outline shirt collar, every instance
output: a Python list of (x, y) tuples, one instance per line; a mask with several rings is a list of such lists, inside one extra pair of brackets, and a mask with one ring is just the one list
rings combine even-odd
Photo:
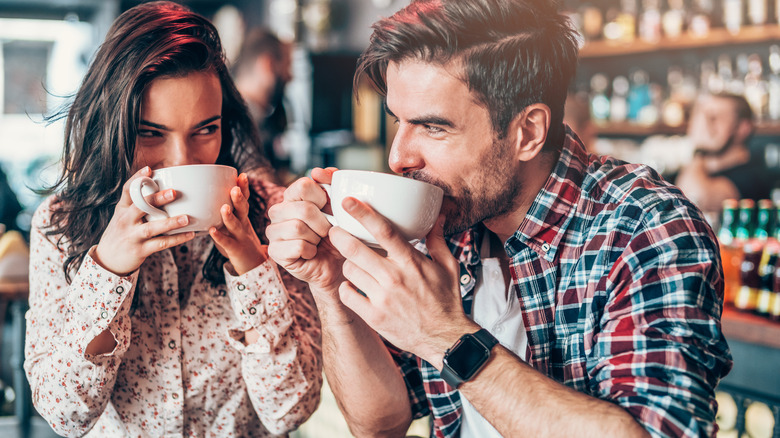
[(570, 129), (566, 126), (566, 134), (557, 163), (542, 189), (538, 193), (527, 214), (515, 233), (506, 243), (509, 257), (514, 257), (524, 246), (528, 246), (549, 262), (553, 262), (569, 224), (573, 217), (582, 193), (581, 187), (588, 162), (588, 154), (582, 143)]
[[(576, 135), (566, 126), (566, 134), (557, 163), (544, 186), (537, 195), (526, 216), (514, 234), (504, 245), (512, 259), (526, 246), (535, 251), (542, 257), (550, 262), (554, 260), (568, 225), (572, 219), (582, 193), (581, 187), (588, 162), (588, 153)], [(468, 266), (476, 265), (480, 260), (479, 249), (481, 240), (485, 232), (485, 226), (481, 223), (462, 232), (448, 237), (448, 243), (453, 254), (460, 262)]]

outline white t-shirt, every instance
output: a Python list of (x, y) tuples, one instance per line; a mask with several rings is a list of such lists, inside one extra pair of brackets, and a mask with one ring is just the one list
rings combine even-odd
[[(506, 284), (498, 258), (482, 258), (481, 263), (481, 268), (475, 285), (472, 312), (473, 320), (488, 331), (506, 348), (518, 355), (522, 360), (526, 360), (527, 336), (524, 325), (519, 301), (515, 294), (511, 284)], [(461, 438), (496, 438), (501, 437), (500, 433), (469, 403), (461, 393), (461, 400), (463, 405), (460, 434)], [(485, 236), (483, 245), (482, 254), (487, 255), (491, 253), (486, 249), (489, 238)]]

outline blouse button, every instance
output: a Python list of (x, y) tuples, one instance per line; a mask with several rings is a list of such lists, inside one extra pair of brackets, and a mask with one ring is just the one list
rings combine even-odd
[(224, 289), (220, 289), (219, 292), (219, 296), (222, 297), (226, 296), (226, 291)]
[(106, 319), (108, 316), (108, 315), (107, 311), (102, 311), (100, 314), (100, 318), (102, 319)]
[(170, 349), (174, 349), (176, 348), (176, 344), (174, 340), (171, 340), (168, 345)]
[(179, 398), (179, 394), (174, 392), (173, 394), (172, 392), (172, 397), (173, 399), (177, 399)]
[(169, 297), (172, 296), (173, 296), (173, 291), (172, 289), (168, 289), (166, 292)]
[(254, 307), (250, 307), (249, 310), (249, 314), (251, 315), (255, 315), (256, 313), (256, 308)]
[(549, 243), (545, 242), (546, 243), (543, 243), (541, 247), (544, 252), (546, 252), (550, 250), (551, 246), (550, 247)]
[(124, 292), (124, 287), (120, 285), (115, 288), (115, 292), (120, 295)]
[(460, 278), (460, 282), (463, 286), (464, 285), (468, 284), (471, 279), (471, 276), (468, 274), (463, 274)]
[(245, 284), (239, 283), (237, 287), (238, 290), (241, 291), (245, 290), (246, 288)]

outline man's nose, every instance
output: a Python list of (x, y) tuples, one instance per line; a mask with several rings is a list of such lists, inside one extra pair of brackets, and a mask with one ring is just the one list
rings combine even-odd
[(424, 161), (419, 152), (419, 148), (413, 134), (413, 129), (406, 129), (402, 126), (396, 134), (393, 141), (389, 155), (388, 162), (390, 168), (393, 172), (402, 174), (424, 168)]

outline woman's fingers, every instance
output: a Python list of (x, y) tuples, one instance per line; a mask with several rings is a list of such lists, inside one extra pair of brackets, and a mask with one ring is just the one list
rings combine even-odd
[(184, 243), (191, 240), (195, 237), (195, 232), (190, 231), (186, 232), (168, 235), (163, 235), (146, 240), (141, 244), (146, 257), (152, 254)]
[(190, 223), (188, 215), (182, 215), (159, 220), (150, 221), (140, 226), (141, 238), (143, 240), (151, 239), (157, 236), (165, 234), (184, 227)]

